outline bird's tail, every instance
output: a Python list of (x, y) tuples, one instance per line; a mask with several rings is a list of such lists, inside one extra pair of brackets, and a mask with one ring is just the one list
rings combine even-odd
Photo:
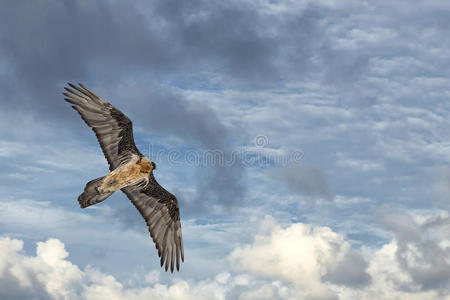
[(103, 192), (99, 189), (103, 182), (104, 177), (100, 177), (90, 181), (87, 183), (83, 193), (78, 197), (78, 201), (80, 205), (81, 209), (98, 203), (103, 201), (108, 198), (108, 197), (114, 193), (114, 191), (104, 192)]

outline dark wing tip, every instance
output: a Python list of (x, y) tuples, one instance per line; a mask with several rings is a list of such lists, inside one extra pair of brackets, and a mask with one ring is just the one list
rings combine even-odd
[(77, 87), (73, 84), (69, 82), (67, 82), (68, 85), (73, 88), (75, 88)]
[(70, 93), (75, 94), (73, 90), (67, 87), (64, 87), (64, 91), (65, 90)]

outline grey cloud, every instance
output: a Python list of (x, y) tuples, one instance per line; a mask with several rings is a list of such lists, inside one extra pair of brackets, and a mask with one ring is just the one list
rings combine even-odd
[(450, 234), (450, 217), (446, 216), (447, 217), (440, 215), (428, 219), (422, 226), (425, 229), (436, 227), (447, 227), (448, 229), (448, 234)]
[(418, 225), (408, 216), (395, 214), (391, 213), (387, 207), (384, 207), (377, 212), (378, 216), (386, 228), (394, 233), (398, 246), (396, 257), (401, 267), (410, 275), (414, 283), (413, 285), (404, 284), (403, 289), (412, 291), (418, 288), (421, 290), (430, 290), (435, 289), (447, 294), (450, 290), (450, 283), (447, 278), (450, 278), (450, 266), (449, 262), (450, 254), (450, 249), (441, 246), (437, 240), (431, 236), (431, 230), (439, 227), (442, 222), (441, 218), (438, 222), (434, 219), (422, 225)]
[[(140, 12), (139, 5), (93, 2), (48, 3), (30, 4), (26, 2), (15, 2), (1, 11), (2, 28), (15, 28), (14, 32), (3, 31), (1, 35), (1, 54), (12, 72), (7, 75), (9, 80), (1, 81), (5, 86), (0, 95), (4, 109), (21, 109), (38, 116), (45, 116), (49, 123), (69, 122), (85, 138), (91, 133), (82, 126), (77, 116), (65, 118), (72, 113), (60, 95), (64, 81), (80, 80), (87, 84), (95, 77), (109, 91), (125, 78), (141, 78), (141, 74), (150, 74), (154, 82), (164, 81), (165, 75), (175, 70), (180, 74), (190, 74), (192, 69), (200, 67), (205, 60), (204, 67), (217, 58), (209, 58), (215, 50), (208, 47), (205, 53), (199, 53), (202, 42), (196, 41), (198, 49), (189, 50), (189, 34), (181, 32), (182, 28), (174, 29), (177, 16), (155, 15), (152, 9), (144, 13)], [(141, 85), (138, 92), (124, 99), (131, 111), (125, 113), (136, 117), (136, 124), (153, 130), (178, 136), (189, 142), (197, 143), (206, 148), (218, 149), (227, 152), (232, 133), (220, 120), (206, 103), (189, 103), (179, 95), (153, 84), (151, 89)], [(215, 181), (225, 181), (225, 189), (234, 191), (232, 198), (241, 197), (243, 188), (239, 181), (243, 168), (214, 167), (212, 178), (207, 175), (208, 193), (217, 194), (220, 202), (226, 192), (223, 184)], [(120, 108), (121, 93), (106, 97)], [(232, 52), (248, 50), (249, 43)], [(235, 45), (232, 41), (225, 39), (224, 44)], [(206, 32), (202, 34), (214, 36), (217, 32)], [(249, 58), (255, 57), (255, 50)], [(242, 42), (248, 37), (241, 36)], [(8, 103), (5, 99), (15, 99)], [(235, 63), (240, 66), (243, 61)], [(259, 60), (255, 65), (261, 65)], [(200, 184), (200, 189), (206, 185)]]
[[(203, 103), (196, 101), (189, 101), (179, 94), (162, 91), (155, 86), (150, 86), (147, 82), (137, 81), (138, 88), (124, 93), (124, 89), (114, 89), (114, 92), (108, 91), (112, 97), (116, 97), (129, 104), (130, 109), (138, 121), (134, 122), (135, 126), (139, 121), (142, 128), (148, 128), (161, 134), (166, 133), (182, 137), (189, 142), (198, 144), (206, 150), (215, 150), (220, 152), (224, 161), (230, 161), (232, 138), (241, 135), (233, 128), (224, 125), (215, 111)], [(235, 158), (235, 163), (230, 166), (218, 163), (204, 167), (200, 166), (192, 167), (197, 173), (197, 197), (191, 201), (193, 207), (192, 212), (201, 209), (197, 206), (215, 203), (228, 206), (237, 203), (243, 196), (245, 192), (245, 187), (243, 183), (244, 169), (239, 159)]]
[(96, 259), (104, 259), (107, 255), (107, 249), (106, 251), (105, 247), (101, 247), (97, 246), (98, 247), (93, 247), (91, 250), (91, 255)]
[[(92, 133), (80, 126), (78, 117), (66, 117), (68, 113), (67, 105), (61, 99), (60, 92), (65, 81), (81, 81), (94, 89), (100, 85), (105, 91), (112, 90), (117, 91), (118, 82), (138, 82), (144, 77), (155, 83), (149, 88), (137, 84), (138, 92), (125, 99), (135, 122), (159, 131), (175, 135), (208, 148), (219, 149), (229, 154), (231, 141), (236, 132), (224, 125), (214, 111), (205, 103), (193, 103), (168, 90), (166, 83), (194, 75), (208, 78), (212, 75), (219, 75), (221, 85), (231, 85), (241, 89), (275, 87), (286, 81), (314, 75), (320, 70), (314, 62), (317, 55), (323, 57), (324, 66), (333, 66), (333, 61), (341, 60), (328, 45), (323, 20), (326, 15), (317, 6), (309, 5), (284, 14), (263, 12), (263, 5), (247, 2), (198, 1), (182, 4), (172, 1), (139, 2), (133, 3), (90, 1), (28, 3), (24, 1), (18, 1), (0, 8), (0, 27), (15, 30), (1, 30), (0, 56), (6, 63), (8, 73), (2, 73), (1, 106), (8, 110), (18, 109), (43, 117), (51, 124), (68, 123), (83, 139)], [(237, 163), (234, 167), (217, 167), (200, 170), (199, 197), (215, 198), (219, 202), (228, 203), (243, 196), (245, 189), (242, 183), (243, 168)], [(115, 104), (119, 97), (109, 94), (108, 98)], [(144, 104), (149, 110), (141, 109)]]
[(188, 101), (179, 93), (167, 91), (145, 80), (137, 80), (133, 86), (129, 86), (118, 88), (112, 88), (105, 91), (105, 98), (120, 101), (117, 106), (120, 110), (120, 106), (124, 106), (129, 112), (129, 117), (138, 120), (134, 122), (134, 127), (149, 128), (155, 132), (164, 133), (169, 133), (184, 138), (186, 141), (197, 144), (208, 149), (220, 149), (225, 147), (229, 144), (233, 128), (228, 127), (223, 124), (216, 112), (206, 104), (196, 101)]
[(433, 190), (436, 197), (436, 201), (440, 204), (448, 207), (448, 205), (450, 197), (450, 167), (446, 166), (442, 166), (438, 168), (437, 173), (437, 177), (435, 181), (432, 185), (433, 185)]
[(0, 282), (0, 298), (6, 300), (14, 300), (27, 299), (34, 300), (53, 299), (46, 291), (39, 281), (38, 278), (27, 275), (30, 282), (30, 286), (25, 286), (13, 273), (13, 265), (9, 264), (4, 273), (0, 273), (2, 279)]
[(180, 42), (185, 56), (196, 59), (203, 68), (207, 64), (209, 69), (227, 76), (227, 80), (223, 82), (245, 89), (249, 86), (256, 87), (276, 87), (286, 78), (287, 74), (296, 78), (302, 77), (310, 71), (315, 50), (322, 46), (323, 34), (323, 29), (320, 25), (320, 19), (324, 16), (319, 13), (319, 9), (311, 5), (303, 9), (293, 9), (292, 14), (286, 14), (282, 15), (265, 13), (261, 10), (264, 5), (247, 2), (197, 1), (193, 3), (181, 5), (176, 1), (159, 1), (156, 6), (157, 13), (165, 19), (171, 35)]
[(347, 88), (357, 82), (367, 70), (369, 61), (369, 57), (356, 51), (345, 50), (337, 50), (332, 48), (332, 46), (327, 43), (320, 49), (322, 62), (326, 66), (324, 77), (329, 84), (343, 85), (343, 88)]
[(371, 278), (367, 271), (368, 264), (361, 255), (361, 254), (353, 250), (348, 252), (342, 261), (333, 269), (328, 272), (323, 278), (325, 280), (340, 285), (344, 285), (356, 288), (360, 288), (370, 284), (371, 282)]
[(318, 196), (330, 200), (334, 198), (334, 196), (331, 191), (325, 176), (323, 172), (317, 168), (311, 165), (307, 166), (302, 166), (290, 165), (283, 168), (280, 173), (276, 174), (275, 177), (288, 187), (292, 191), (301, 195)]
[[(213, 202), (225, 204), (229, 206), (239, 203), (246, 190), (244, 183), (244, 168), (240, 161), (236, 159), (233, 165), (229, 166), (217, 166), (213, 168), (199, 168), (198, 190), (199, 190), (198, 200), (208, 204), (208, 199), (212, 200)], [(231, 156), (230, 152), (224, 152), (224, 156), (227, 157)]]
[[(325, 66), (334, 65), (330, 61), (342, 61), (341, 56), (336, 58), (331, 47), (325, 46), (326, 35), (320, 21), (325, 16), (320, 9), (311, 5), (285, 15), (263, 13), (257, 4), (214, 1), (199, 1), (186, 4), (170, 1), (162, 1), (133, 3), (91, 1), (87, 2), (43, 2), (31, 4), (25, 1), (17, 1), (2, 7), (0, 14), (0, 27), (14, 29), (1, 31), (0, 57), (6, 62), (8, 74), (4, 74), (1, 98), (15, 100), (14, 106), (19, 105), (54, 118), (64, 105), (58, 99), (61, 86), (65, 81), (78, 80), (85, 82), (100, 81), (110, 86), (116, 86), (117, 82), (125, 79), (151, 75), (155, 81), (166, 81), (169, 74), (178, 78), (186, 78), (194, 74), (221, 74), (221, 84), (231, 83), (245, 89), (250, 86), (265, 87), (274, 87), (286, 79), (299, 78), (320, 68), (312, 62), (315, 55), (325, 56)], [(344, 77), (339, 69), (339, 77)]]
[[(117, 78), (121, 78), (122, 74), (137, 67), (153, 67), (161, 53), (170, 53), (170, 46), (163, 50), (160, 46), (163, 41), (155, 38), (147, 28), (145, 19), (134, 6), (110, 5), (100, 1), (80, 2), (43, 2), (31, 4), (25, 1), (19, 1), (2, 6), (0, 18), (3, 28), (15, 29), (2, 32), (1, 37), (2, 44), (0, 53), (9, 66), (10, 73), (4, 82), (13, 94), (2, 94), (4, 99), (14, 99), (14, 104), (25, 106), (41, 113), (46, 113), (54, 118), (64, 105), (60, 100), (60, 91), (65, 81), (96, 77), (105, 80), (112, 79), (105, 74), (117, 74)], [(169, 65), (170, 60), (164, 59)], [(150, 52), (154, 55), (144, 55)]]

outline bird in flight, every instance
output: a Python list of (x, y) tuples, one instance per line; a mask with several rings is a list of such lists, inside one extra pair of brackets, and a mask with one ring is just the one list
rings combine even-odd
[(169, 268), (173, 273), (175, 263), (178, 271), (181, 259), (184, 263), (184, 254), (178, 202), (176, 197), (159, 185), (152, 172), (156, 169), (156, 164), (140, 153), (135, 144), (134, 140), (131, 120), (124, 114), (109, 103), (81, 84), (78, 86), (68, 83), (69, 87), (63, 87), (67, 92), (63, 93), (67, 102), (73, 104), (72, 108), (78, 112), (86, 123), (94, 132), (109, 164), (110, 173), (105, 176), (93, 180), (87, 183), (83, 193), (77, 198), (81, 208), (87, 207), (102, 202), (119, 189), (126, 194), (145, 220), (159, 255), (161, 267), (165, 264), (165, 271)]

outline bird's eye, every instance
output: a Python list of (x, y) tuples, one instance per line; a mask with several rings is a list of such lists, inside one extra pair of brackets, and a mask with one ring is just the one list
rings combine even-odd
[(155, 163), (153, 162), (151, 162), (152, 168), (154, 170), (158, 169), (157, 168)]

